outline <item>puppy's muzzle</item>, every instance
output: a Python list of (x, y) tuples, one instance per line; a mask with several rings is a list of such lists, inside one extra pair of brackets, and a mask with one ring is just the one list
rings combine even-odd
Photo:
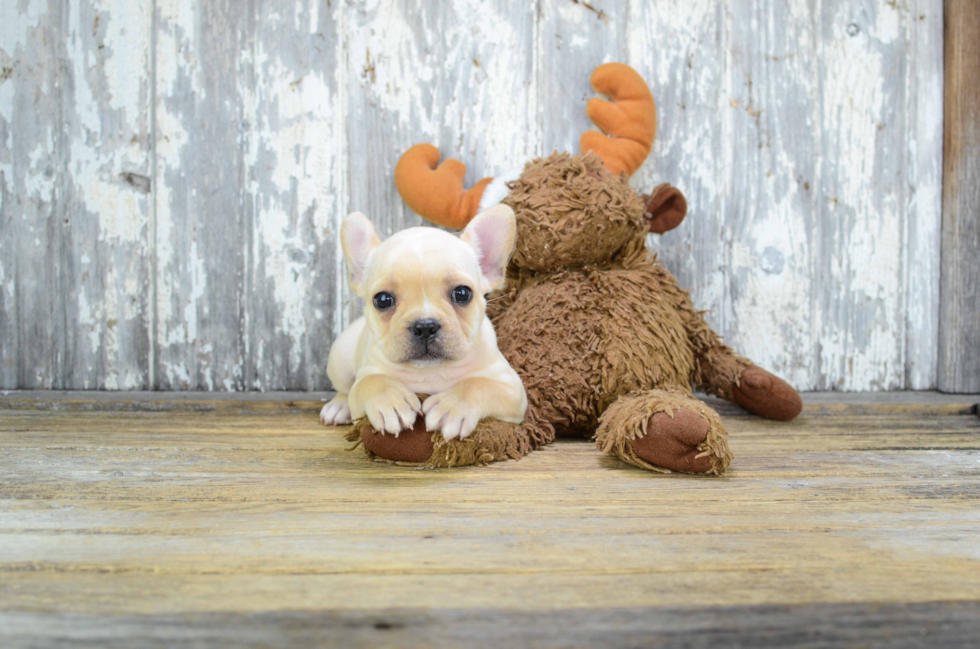
[(441, 328), (441, 324), (436, 319), (420, 319), (413, 322), (409, 327), (410, 331), (415, 338), (426, 345), (434, 339)]

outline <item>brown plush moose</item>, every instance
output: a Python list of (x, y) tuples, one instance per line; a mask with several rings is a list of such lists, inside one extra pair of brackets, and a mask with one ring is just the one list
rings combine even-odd
[(438, 432), (428, 433), (421, 420), (397, 437), (376, 433), (365, 419), (357, 423), (349, 438), (362, 442), (370, 457), (433, 466), (453, 466), (520, 457), (561, 435), (594, 436), (598, 449), (642, 468), (717, 475), (725, 471), (731, 459), (725, 426), (715, 411), (693, 395), (692, 385), (770, 419), (790, 420), (803, 408), (799, 394), (783, 380), (734, 353), (709, 326), (674, 277), (645, 247), (647, 232), (662, 233), (677, 226), (687, 213), (686, 199), (670, 185), (660, 185), (648, 196), (638, 194), (626, 181), (651, 151), (656, 127), (655, 100), (641, 77), (628, 66), (613, 63), (599, 66), (590, 78), (594, 89), (612, 100), (591, 99), (586, 108), (590, 118), (605, 134), (590, 130), (581, 137), (581, 155), (558, 153), (528, 163), (516, 178), (485, 179), (466, 192), (463, 187), (464, 164), (451, 159), (438, 166), (439, 151), (429, 145), (417, 145), (404, 154), (395, 171), (396, 186), (410, 208), (436, 224), (460, 228), (479, 211), (501, 200), (516, 213), (517, 241), (504, 288), (492, 297), (488, 307), (501, 351), (524, 381), (529, 401), (526, 419), (520, 426), (487, 419), (466, 439), (446, 442)]

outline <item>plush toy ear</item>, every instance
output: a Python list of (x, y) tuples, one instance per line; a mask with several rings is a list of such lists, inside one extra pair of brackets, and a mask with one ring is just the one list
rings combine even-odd
[(505, 204), (498, 204), (475, 216), (459, 237), (475, 250), (482, 273), (488, 283), (488, 291), (497, 288), (503, 283), (507, 266), (515, 247), (516, 235), (516, 220), (513, 210)]
[(648, 196), (643, 194), (644, 208), (644, 215), (650, 232), (662, 234), (675, 228), (680, 225), (687, 213), (687, 204), (686, 199), (680, 190), (667, 184), (661, 184)]
[(356, 212), (351, 214), (343, 221), (340, 233), (341, 243), (350, 274), (349, 280), (351, 288), (360, 296), (370, 253), (379, 245), (381, 241), (374, 227), (364, 214)]

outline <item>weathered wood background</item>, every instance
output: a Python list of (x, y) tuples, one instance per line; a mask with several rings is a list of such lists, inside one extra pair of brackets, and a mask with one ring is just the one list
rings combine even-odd
[(718, 328), (741, 351), (805, 389), (875, 390), (934, 387), (937, 383), (943, 98), (942, 0), (822, 0), (494, 1), (190, 0), (6, 0), (0, 9), (0, 386), (7, 388), (327, 389), (324, 369), (330, 342), (356, 309), (345, 287), (336, 229), (349, 209), (367, 212), (388, 232), (422, 222), (403, 206), (392, 185), (393, 165), (408, 145), (426, 140), (467, 163), (473, 180), (558, 149), (574, 149), (584, 128), (589, 72), (602, 61), (627, 61), (648, 80), (659, 103), (660, 130), (653, 154), (632, 182), (641, 189), (669, 180), (687, 193), (692, 212), (680, 229), (652, 242)]
[(940, 316), (938, 364), (938, 388), (945, 391), (980, 393), (980, 4), (974, 0), (945, 0), (945, 47), (943, 211), (940, 294)]

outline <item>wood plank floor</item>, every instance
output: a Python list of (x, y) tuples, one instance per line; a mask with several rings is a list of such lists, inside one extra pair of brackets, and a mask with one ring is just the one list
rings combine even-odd
[(319, 403), (308, 395), (232, 398), (11, 393), (0, 398), (0, 646), (169, 646), (181, 644), (483, 646), (820, 646), (861, 643), (865, 646), (975, 646), (980, 629), (980, 422), (973, 397), (920, 394), (876, 396), (806, 395), (804, 415), (788, 424), (770, 422), (721, 406), (737, 457), (726, 477), (714, 479), (649, 473), (601, 456), (589, 442), (561, 441), (522, 460), (478, 468), (424, 470), (373, 463), (343, 440), (343, 429), (321, 427), (316, 416)]

